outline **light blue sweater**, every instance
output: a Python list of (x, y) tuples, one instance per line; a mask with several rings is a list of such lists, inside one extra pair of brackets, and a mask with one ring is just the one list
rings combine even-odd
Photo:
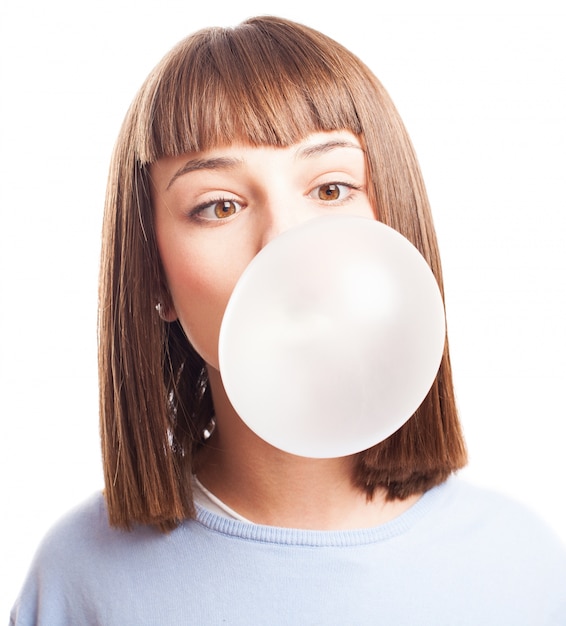
[(42, 543), (11, 617), (18, 626), (40, 625), (107, 626), (244, 625), (248, 626), (303, 625), (465, 626), (566, 626), (566, 552), (557, 538), (521, 505), (453, 478), (445, 484), (428, 492), (409, 510), (389, 523), (367, 530), (317, 532), (261, 526), (224, 518), (199, 507), (197, 520), (188, 521), (166, 536), (143, 526), (130, 533), (109, 528), (102, 496), (98, 494), (59, 522)]

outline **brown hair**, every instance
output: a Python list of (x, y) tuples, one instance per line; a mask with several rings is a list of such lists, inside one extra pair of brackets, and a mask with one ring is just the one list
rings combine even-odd
[[(133, 523), (153, 524), (165, 530), (194, 513), (189, 474), (202, 433), (214, 413), (204, 362), (188, 342), (179, 324), (162, 322), (155, 308), (156, 303), (171, 305), (155, 241), (147, 167), (164, 155), (177, 155), (243, 140), (255, 145), (290, 146), (312, 132), (347, 129), (358, 136), (366, 153), (370, 200), (380, 220), (398, 230), (418, 248), (430, 264), (442, 289), (440, 261), (428, 202), (416, 157), (402, 122), (383, 87), (363, 63), (339, 44), (312, 29), (276, 17), (253, 18), (233, 29), (205, 29), (180, 42), (149, 75), (128, 112), (113, 155), (106, 199), (101, 267), (99, 330), (99, 364), (102, 448), (110, 523), (127, 529)], [(405, 498), (440, 483), (467, 461), (456, 410), (447, 345), (434, 387), (412, 418), (387, 440), (359, 454), (355, 482), (370, 498), (378, 487), (386, 488), (389, 498)]]

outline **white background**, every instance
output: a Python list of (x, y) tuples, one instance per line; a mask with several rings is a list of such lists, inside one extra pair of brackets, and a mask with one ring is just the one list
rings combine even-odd
[(410, 0), (291, 3), (287, 0), (223, 2), (123, 0), (90, 3), (36, 0), (2, 5), (1, 185), (0, 220), (1, 477), (0, 614), (6, 617), (40, 538), (58, 516), (102, 485), (98, 441), (96, 350), (96, 297), (100, 223), (109, 156), (127, 106), (149, 70), (176, 41), (203, 25), (233, 25), (250, 15), (272, 13), (307, 23), (344, 43), (368, 63), (390, 92), (405, 121), (418, 152), (432, 202), (445, 268), (449, 328), (458, 400), (472, 460), (464, 476), (517, 497), (536, 510), (566, 541), (566, 511), (564, 506), (566, 351), (565, 243), (566, 227), (565, 89), (566, 23), (561, 0), (479, 0), (472, 2)]

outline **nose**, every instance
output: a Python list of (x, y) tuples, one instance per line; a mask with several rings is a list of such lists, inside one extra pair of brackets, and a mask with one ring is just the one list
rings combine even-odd
[(273, 201), (267, 201), (262, 208), (261, 213), (261, 227), (259, 240), (258, 251), (264, 247), (275, 238), (284, 232), (306, 221), (315, 216), (303, 206), (300, 200), (288, 200), (283, 202)]

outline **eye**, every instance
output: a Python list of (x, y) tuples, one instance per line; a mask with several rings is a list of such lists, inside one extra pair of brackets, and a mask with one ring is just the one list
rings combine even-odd
[(223, 220), (228, 218), (242, 210), (242, 205), (237, 201), (229, 199), (219, 199), (196, 207), (191, 213), (195, 218), (213, 221)]
[(344, 186), (334, 183), (325, 184), (318, 187), (318, 192), (317, 194), (319, 199), (325, 201), (334, 201), (340, 199), (344, 192), (341, 188)]
[(239, 209), (238, 205), (235, 201), (229, 200), (224, 201), (220, 201), (215, 203), (212, 207), (214, 214), (217, 218), (222, 219), (230, 216), (236, 213)]
[(350, 199), (354, 190), (361, 188), (349, 183), (330, 182), (317, 186), (310, 193), (308, 197), (328, 203), (341, 203)]

